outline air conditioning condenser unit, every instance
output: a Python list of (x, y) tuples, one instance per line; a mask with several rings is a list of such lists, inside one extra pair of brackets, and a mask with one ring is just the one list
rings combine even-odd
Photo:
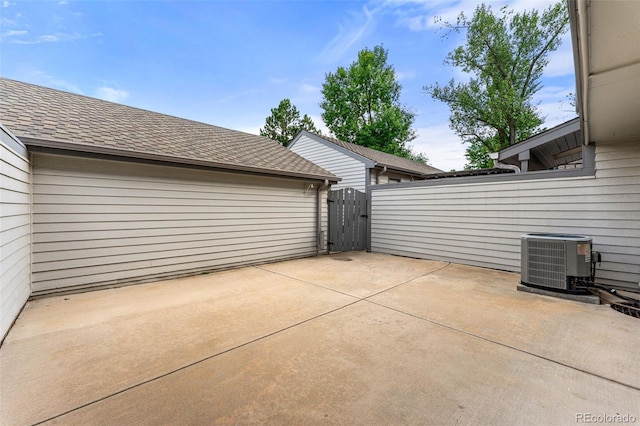
[(591, 255), (592, 241), (589, 237), (577, 235), (555, 234), (524, 234), (521, 239), (521, 283), (528, 286), (537, 287), (552, 290), (575, 293), (582, 293), (586, 291), (580, 287), (590, 285), (592, 280), (591, 263)]

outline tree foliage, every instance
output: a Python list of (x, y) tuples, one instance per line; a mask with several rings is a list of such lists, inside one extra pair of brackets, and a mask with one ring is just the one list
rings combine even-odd
[(489, 6), (483, 4), (477, 7), (470, 20), (461, 12), (455, 24), (442, 22), (447, 34), (466, 32), (466, 43), (448, 54), (444, 64), (459, 68), (472, 77), (465, 83), (457, 83), (453, 78), (448, 84), (425, 86), (424, 90), (434, 98), (447, 104), (451, 110), (450, 126), (464, 142), (470, 144), (467, 150), (468, 168), (492, 167), (487, 152), (497, 152), (538, 132), (543, 121), (532, 98), (542, 86), (540, 80), (544, 69), (549, 61), (549, 54), (559, 48), (562, 34), (568, 30), (568, 11), (565, 3), (561, 2), (540, 12), (535, 10), (516, 13), (503, 7), (500, 16), (495, 15)]
[(301, 119), (298, 109), (293, 105), (289, 99), (283, 99), (279, 104), (277, 108), (272, 108), (270, 116), (266, 118), (265, 127), (260, 129), (260, 135), (268, 137), (281, 143), (282, 145), (287, 146), (290, 142), (302, 129), (317, 134), (322, 134), (316, 127), (311, 118), (305, 114)]
[(401, 86), (396, 80), (394, 68), (387, 63), (388, 52), (381, 46), (376, 46), (373, 50), (363, 49), (358, 54), (358, 59), (347, 68), (339, 67), (336, 72), (326, 74), (322, 90), (323, 100), (320, 105), (323, 110), (322, 117), (326, 125), (336, 137), (341, 140), (365, 146), (385, 152), (409, 158), (413, 155), (407, 143), (415, 138), (415, 132), (411, 129), (414, 119), (414, 114), (401, 106), (399, 101)]

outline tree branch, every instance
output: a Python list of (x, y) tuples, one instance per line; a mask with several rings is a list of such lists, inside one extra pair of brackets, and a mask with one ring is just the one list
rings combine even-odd
[(564, 30), (565, 26), (568, 21), (565, 20), (563, 25), (559, 27), (553, 36), (545, 45), (540, 51), (532, 60), (528, 70), (527, 75), (520, 94), (521, 98), (523, 98), (528, 87), (530, 82), (533, 70), (537, 62), (551, 45)]
[(496, 62), (496, 64), (503, 78), (508, 80), (511, 81), (511, 80), (508, 75), (504, 71), (499, 60), (497, 55), (492, 48), (490, 44), (487, 40), (483, 40), (488, 49), (491, 54)]

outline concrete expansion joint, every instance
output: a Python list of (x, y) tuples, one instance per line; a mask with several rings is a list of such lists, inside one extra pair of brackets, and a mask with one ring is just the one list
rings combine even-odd
[(367, 299), (371, 298), (399, 287), (414, 281), (418, 279), (435, 273), (441, 271), (451, 265), (451, 263), (447, 261), (446, 265), (432, 271), (430, 271), (419, 276), (414, 278), (412, 278), (403, 282), (388, 288), (386, 288), (380, 291), (367, 296), (360, 300), (368, 301)]
[(335, 292), (356, 299), (351, 302), (330, 310), (298, 322), (253, 339), (234, 346), (225, 350), (215, 353), (164, 373), (145, 380), (81, 405), (33, 424), (37, 425), (52, 421), (76, 411), (87, 407), (134, 389), (172, 375), (207, 361), (249, 345), (253, 344), (268, 338), (304, 324), (326, 316), (361, 302), (375, 303), (368, 300), (370, 298), (401, 286), (423, 277), (440, 271), (449, 266), (450, 263), (447, 264), (439, 268), (416, 277), (410, 279), (365, 297), (359, 297), (324, 286), (284, 274), (272, 271), (259, 266), (253, 266), (263, 271), (278, 275), (301, 282)]
[[(358, 298), (355, 301), (302, 322), (301, 324), (324, 316), (361, 302), (367, 302), (383, 308), (391, 310), (432, 324), (468, 336), (524, 354), (562, 366), (566, 368), (608, 381), (627, 388), (640, 391), (640, 387), (609, 378), (605, 376), (565, 363), (525, 350), (454, 327), (395, 308), (370, 300), (374, 297), (412, 282), (418, 279), (441, 271), (450, 266), (451, 262), (447, 262), (446, 265), (379, 291), (364, 297), (359, 297), (324, 286), (284, 274), (276, 272), (257, 266), (256, 268), (318, 287), (351, 297)], [(294, 325), (287, 328), (296, 327)]]
[(414, 281), (418, 279), (435, 273), (441, 271), (451, 265), (451, 263), (447, 261), (446, 265), (418, 276), (381, 290), (375, 293), (373, 293), (364, 297), (360, 297), (325, 286), (309, 281), (285, 274), (269, 270), (260, 266), (254, 266), (254, 268), (267, 272), (288, 278), (311, 285), (338, 293), (339, 294), (355, 298), (359, 301), (366, 301), (368, 299), (389, 291), (396, 288)]
[[(401, 264), (396, 267), (379, 269), (368, 263), (362, 265), (367, 275), (356, 272), (339, 276), (340, 270), (330, 273), (328, 281), (317, 278), (327, 271), (327, 264), (322, 264), (319, 271), (301, 271), (298, 264), (294, 264), (293, 269), (253, 266), (261, 279), (274, 280), (275, 286), (267, 286), (266, 290), (274, 290), (276, 294), (284, 289), (293, 289), (295, 300), (301, 302), (295, 316), (262, 329), (218, 347), (205, 346), (190, 358), (182, 358), (177, 365), (161, 367), (132, 380), (127, 384), (120, 384), (121, 388), (104, 389), (90, 396), (77, 399), (71, 404), (49, 411), (47, 419), (39, 420), (33, 425), (62, 420), (68, 415), (83, 415), (105, 404), (112, 405), (123, 399), (128, 399), (154, 390), (156, 385), (162, 387), (166, 378), (174, 378), (191, 374), (206, 362), (224, 362), (224, 358), (260, 347), (272, 340), (286, 339), (289, 334), (298, 335), (311, 327), (350, 318), (352, 311), (359, 315), (365, 312), (374, 318), (387, 317), (414, 324), (420, 332), (446, 337), (446, 341), (458, 341), (466, 338), (473, 347), (483, 347), (490, 352), (502, 352), (504, 356), (523, 358), (526, 364), (548, 362), (556, 369), (560, 369), (573, 376), (582, 376), (581, 380), (603, 379), (620, 394), (627, 395), (630, 391), (639, 393), (640, 387), (622, 376), (606, 377), (595, 364), (582, 365), (571, 358), (552, 359), (553, 355), (549, 355), (519, 341), (511, 341), (500, 335), (494, 335), (481, 328), (470, 327), (468, 322), (456, 322), (456, 307), (464, 308), (469, 301), (462, 298), (468, 288), (465, 281), (469, 276), (468, 271), (458, 272), (455, 264), (439, 262), (430, 266), (434, 270), (404, 268), (405, 264)], [(445, 302), (452, 304), (443, 307), (451, 316), (437, 316), (429, 306), (436, 307), (438, 294), (443, 294)], [(396, 303), (400, 298), (424, 293), (425, 301), (432, 304), (420, 307), (422, 302), (413, 300), (407, 305)], [(458, 286), (447, 291), (447, 286), (431, 285), (451, 274)], [(315, 295), (322, 303), (311, 311), (315, 301), (301, 295), (307, 294)], [(391, 338), (396, 338), (394, 324), (386, 323)], [(479, 303), (476, 315), (482, 315), (485, 309), (483, 303)], [(489, 275), (486, 280), (488, 285), (492, 285), (493, 275)], [(262, 282), (256, 281), (256, 286), (262, 288)], [(494, 368), (503, 369), (499, 362)], [(261, 299), (252, 299), (259, 304)], [(492, 287), (491, 295), (496, 294)], [(352, 280), (358, 284), (352, 286)]]
[(510, 345), (476, 334), (433, 320), (426, 318), (370, 300), (365, 301), (377, 306), (418, 319), (452, 331), (458, 333), (496, 345), (527, 355), (562, 366), (563, 367), (611, 382), (629, 389), (640, 391), (640, 387), (604, 376), (563, 362), (558, 361), (548, 357)]
[(344, 292), (325, 286), (309, 281), (308, 281), (282, 273), (269, 270), (260, 266), (253, 266), (253, 268), (269, 273), (284, 277), (297, 281), (317, 287), (331, 291), (336, 293), (361, 300), (360, 298), (351, 294)]
[(362, 299), (358, 299), (346, 304), (282, 328), (255, 338), (221, 351), (191, 362), (182, 366), (119, 390), (76, 407), (32, 424), (35, 426), (46, 423), (87, 407), (142, 386), (175, 374), (220, 356), (261, 341), (268, 338), (330, 314), (336, 312), (360, 302)]

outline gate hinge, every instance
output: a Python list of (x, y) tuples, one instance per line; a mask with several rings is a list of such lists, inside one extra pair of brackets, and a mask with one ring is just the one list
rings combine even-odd
[(368, 215), (366, 214), (361, 214), (360, 217), (368, 218)]

